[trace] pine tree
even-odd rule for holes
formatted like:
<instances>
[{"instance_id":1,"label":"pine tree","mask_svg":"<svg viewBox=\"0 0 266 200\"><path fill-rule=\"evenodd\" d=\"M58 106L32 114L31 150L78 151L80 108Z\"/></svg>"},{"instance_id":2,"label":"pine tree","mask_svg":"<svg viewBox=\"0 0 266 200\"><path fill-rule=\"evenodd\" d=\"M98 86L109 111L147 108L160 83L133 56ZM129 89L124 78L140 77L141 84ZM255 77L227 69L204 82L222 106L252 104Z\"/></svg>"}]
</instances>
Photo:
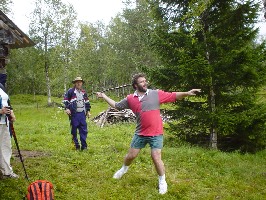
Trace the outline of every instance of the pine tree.
<instances>
[{"instance_id":1,"label":"pine tree","mask_svg":"<svg viewBox=\"0 0 266 200\"><path fill-rule=\"evenodd\" d=\"M184 1L162 0L160 1L152 1L154 16L157 20L156 30L154 34L154 46L160 54L163 65L149 72L156 85L168 90L187 90L191 88L201 88L203 92L200 99L187 99L177 103L177 109L173 114L175 118L179 119L177 124L173 125L177 135L191 141L210 136L210 146L216 149L218 137L222 140L226 138L231 138L233 148L240 148L244 150L256 150L266 145L266 129L265 125L266 115L265 105L259 105L256 101L256 93L265 82L265 43L255 43L258 30L254 28L258 15L259 4L253 1L218 0L206 1Z\"/></svg>"}]
</instances>

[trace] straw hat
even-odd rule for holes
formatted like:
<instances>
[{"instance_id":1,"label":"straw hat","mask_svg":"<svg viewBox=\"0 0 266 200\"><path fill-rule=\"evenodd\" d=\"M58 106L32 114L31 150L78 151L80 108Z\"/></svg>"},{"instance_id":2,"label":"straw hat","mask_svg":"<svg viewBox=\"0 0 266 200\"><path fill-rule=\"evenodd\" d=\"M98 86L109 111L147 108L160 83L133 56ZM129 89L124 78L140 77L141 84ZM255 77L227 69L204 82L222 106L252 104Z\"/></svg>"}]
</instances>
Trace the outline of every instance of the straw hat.
<instances>
[{"instance_id":1,"label":"straw hat","mask_svg":"<svg viewBox=\"0 0 266 200\"><path fill-rule=\"evenodd\" d=\"M84 84L84 80L80 77L76 77L72 82L73 84L77 82L78 81L82 81Z\"/></svg>"}]
</instances>

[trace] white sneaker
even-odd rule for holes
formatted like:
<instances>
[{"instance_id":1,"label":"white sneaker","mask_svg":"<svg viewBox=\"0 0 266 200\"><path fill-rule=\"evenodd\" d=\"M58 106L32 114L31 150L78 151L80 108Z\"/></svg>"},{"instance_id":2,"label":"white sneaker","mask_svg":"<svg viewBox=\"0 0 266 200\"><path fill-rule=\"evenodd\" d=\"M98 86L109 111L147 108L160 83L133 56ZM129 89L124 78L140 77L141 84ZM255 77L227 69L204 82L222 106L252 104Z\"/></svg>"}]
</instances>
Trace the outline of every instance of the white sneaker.
<instances>
[{"instance_id":1,"label":"white sneaker","mask_svg":"<svg viewBox=\"0 0 266 200\"><path fill-rule=\"evenodd\" d=\"M13 172L11 174L7 175L3 175L3 179L12 178L13 179L17 179L20 177L18 175Z\"/></svg>"},{"instance_id":2,"label":"white sneaker","mask_svg":"<svg viewBox=\"0 0 266 200\"><path fill-rule=\"evenodd\" d=\"M114 179L118 179L122 178L122 177L127 171L128 170L123 170L122 168L118 170L113 176Z\"/></svg>"},{"instance_id":3,"label":"white sneaker","mask_svg":"<svg viewBox=\"0 0 266 200\"><path fill-rule=\"evenodd\" d=\"M159 182L159 194L165 194L167 191L167 185L166 181L161 181L163 182Z\"/></svg>"}]
</instances>

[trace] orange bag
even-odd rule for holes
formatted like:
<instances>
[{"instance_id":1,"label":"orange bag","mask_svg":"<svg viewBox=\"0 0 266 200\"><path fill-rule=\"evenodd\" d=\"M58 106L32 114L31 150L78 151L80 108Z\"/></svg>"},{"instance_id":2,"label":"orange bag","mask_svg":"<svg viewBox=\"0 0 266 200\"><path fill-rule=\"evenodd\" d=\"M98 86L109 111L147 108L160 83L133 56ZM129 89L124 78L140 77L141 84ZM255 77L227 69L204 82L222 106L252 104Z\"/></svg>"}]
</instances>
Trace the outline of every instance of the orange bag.
<instances>
[{"instance_id":1,"label":"orange bag","mask_svg":"<svg viewBox=\"0 0 266 200\"><path fill-rule=\"evenodd\" d=\"M28 192L27 196L26 196L28 200L54 200L54 197L53 186L51 182L44 180L38 180L32 183L28 186Z\"/></svg>"}]
</instances>

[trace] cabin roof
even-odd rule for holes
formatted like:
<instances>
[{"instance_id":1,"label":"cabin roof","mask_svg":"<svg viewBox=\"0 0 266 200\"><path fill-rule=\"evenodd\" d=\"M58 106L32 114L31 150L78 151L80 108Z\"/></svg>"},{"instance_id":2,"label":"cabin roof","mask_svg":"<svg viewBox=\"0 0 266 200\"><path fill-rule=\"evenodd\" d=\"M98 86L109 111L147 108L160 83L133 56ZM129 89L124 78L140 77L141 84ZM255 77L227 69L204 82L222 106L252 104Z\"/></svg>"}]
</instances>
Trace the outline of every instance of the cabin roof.
<instances>
[{"instance_id":1,"label":"cabin roof","mask_svg":"<svg viewBox=\"0 0 266 200\"><path fill-rule=\"evenodd\" d=\"M5 29L8 34L12 35L12 38L15 38L11 41L13 42L8 43L10 48L12 49L23 48L33 46L36 44L22 31L16 26L12 20L10 20L0 9L0 30Z\"/></svg>"}]
</instances>

